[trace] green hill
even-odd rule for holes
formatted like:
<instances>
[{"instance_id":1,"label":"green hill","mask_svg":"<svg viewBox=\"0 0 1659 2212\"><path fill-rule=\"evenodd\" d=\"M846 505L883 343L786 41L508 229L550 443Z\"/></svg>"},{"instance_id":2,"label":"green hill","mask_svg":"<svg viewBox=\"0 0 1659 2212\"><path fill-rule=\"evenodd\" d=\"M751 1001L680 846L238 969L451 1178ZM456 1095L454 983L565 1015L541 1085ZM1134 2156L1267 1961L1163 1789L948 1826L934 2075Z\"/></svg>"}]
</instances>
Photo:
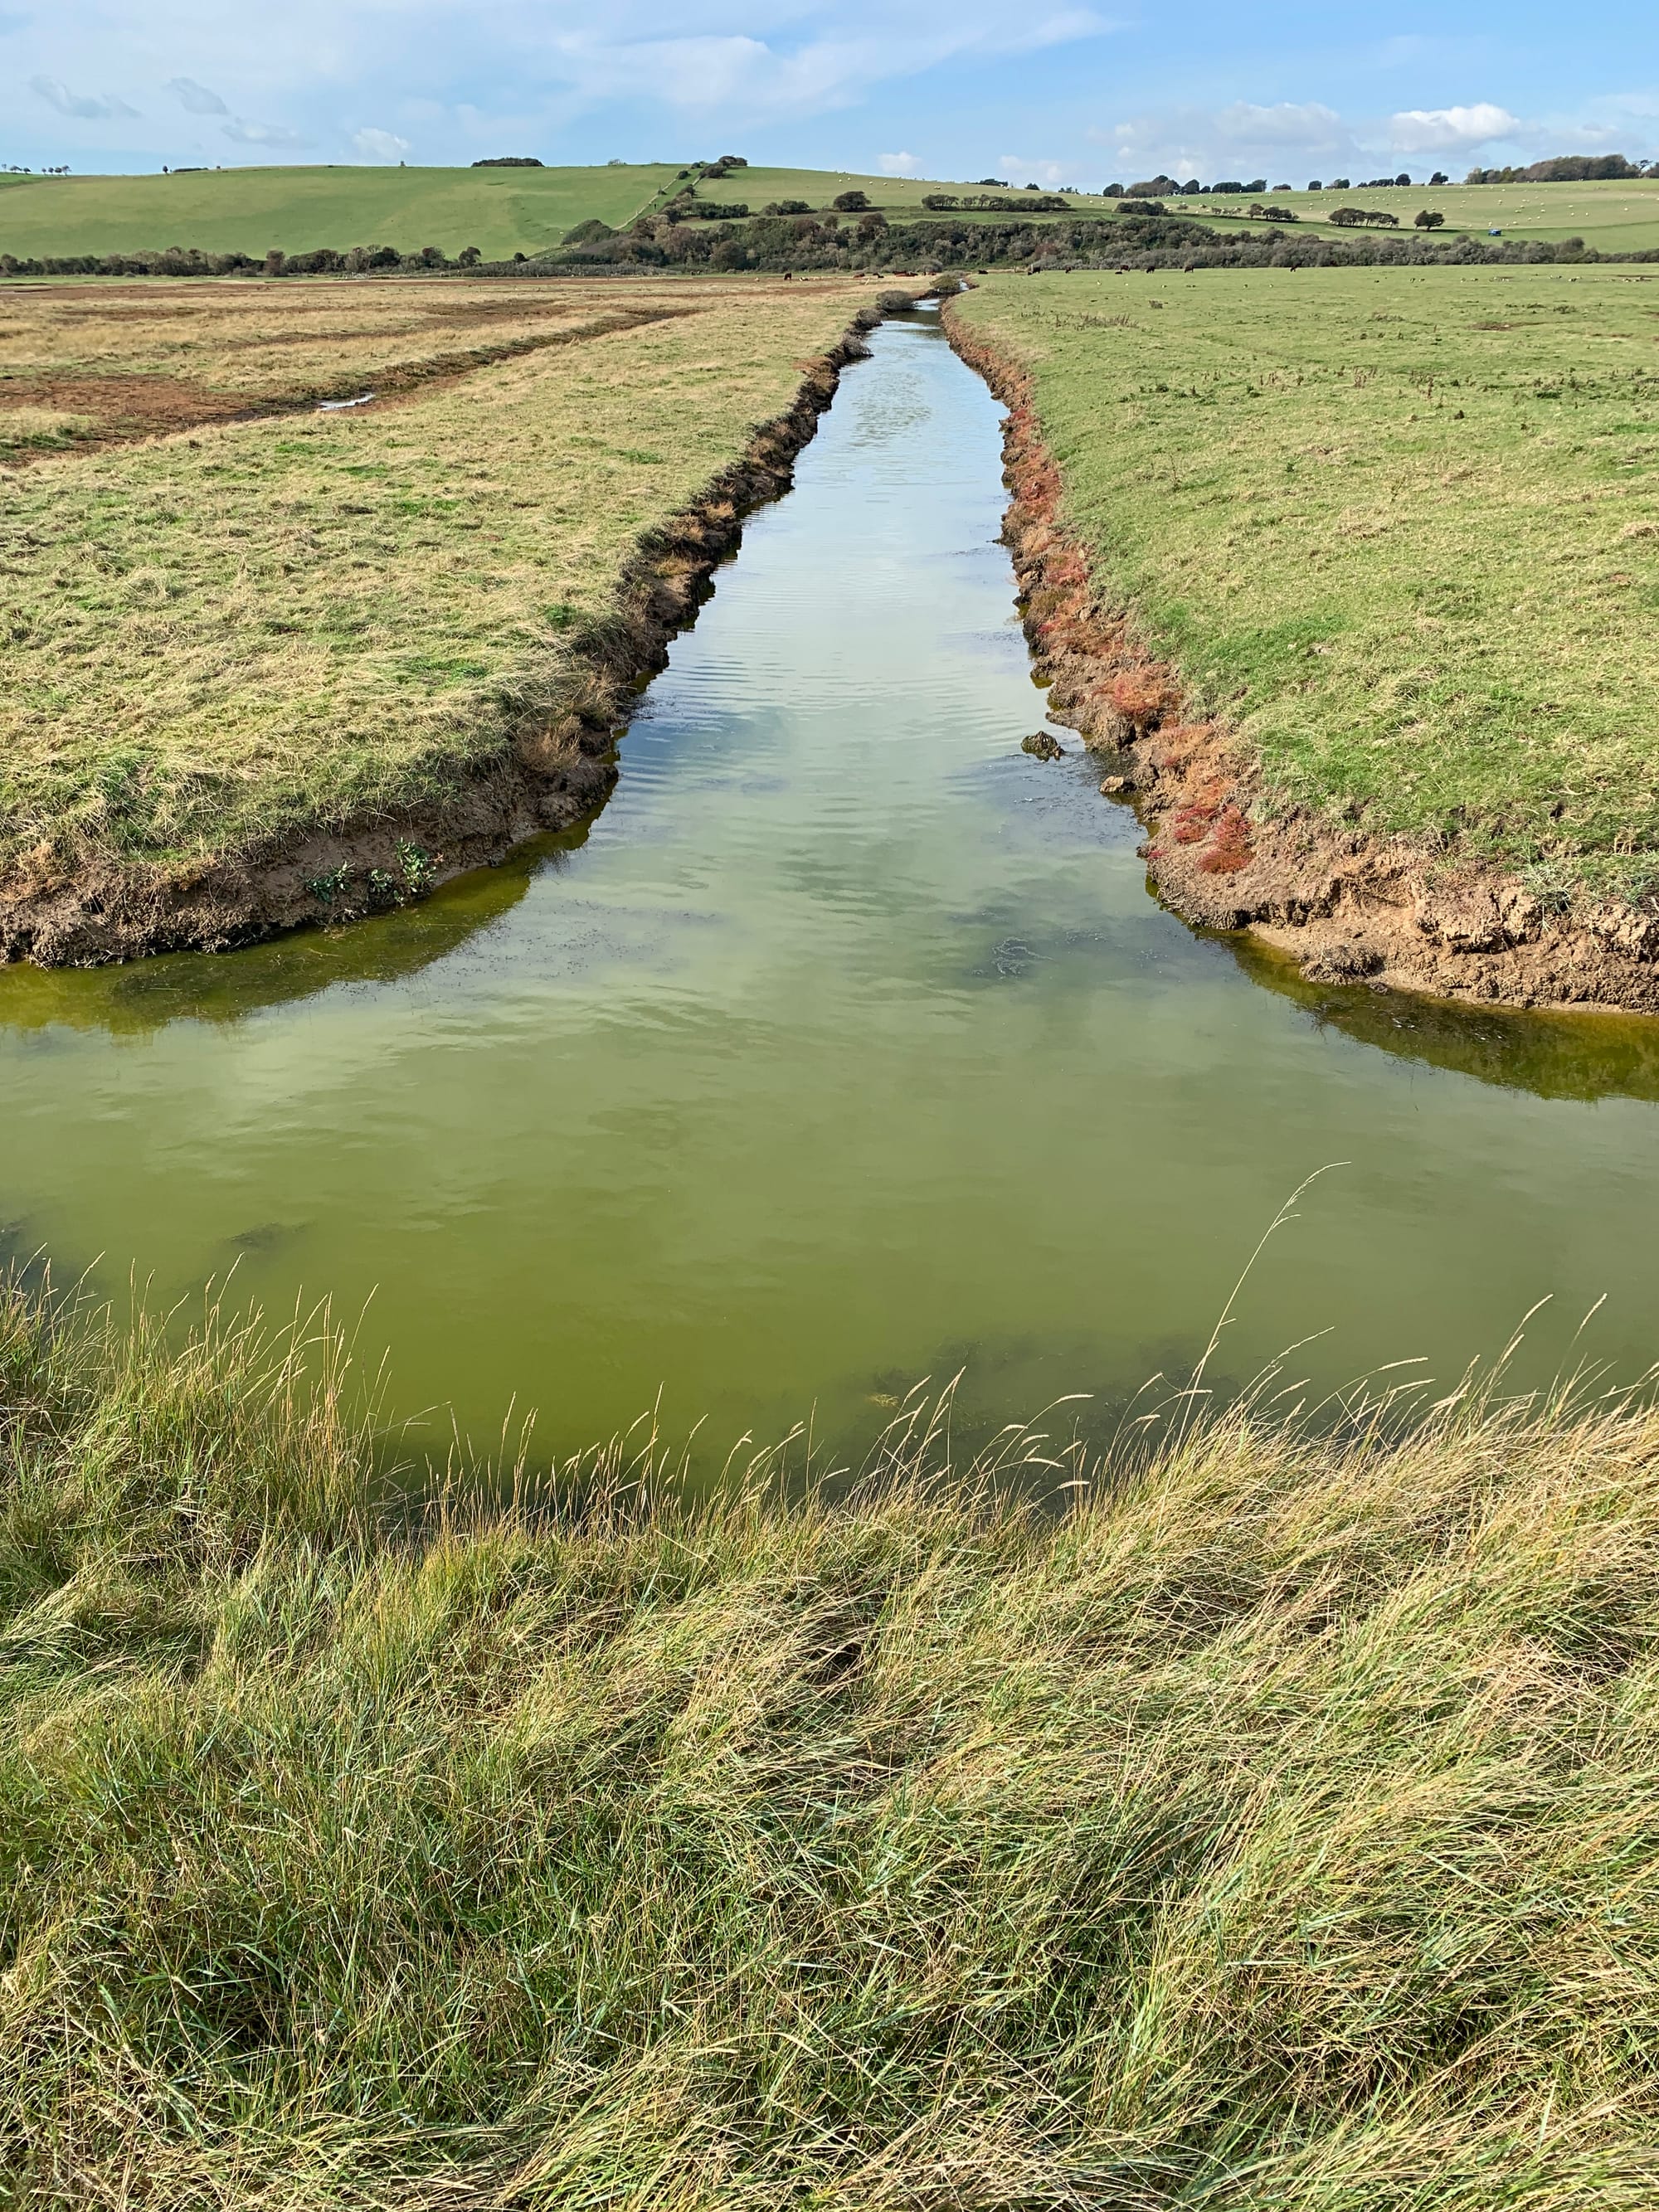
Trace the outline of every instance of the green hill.
<instances>
[{"instance_id":1,"label":"green hill","mask_svg":"<svg viewBox=\"0 0 1659 2212\"><path fill-rule=\"evenodd\" d=\"M1326 220L1336 208L1349 204L1395 213L1402 229L1409 229L1420 209L1443 213L1447 233L1463 232L1480 239L1496 228L1510 239L1555 240L1579 235L1589 247L1612 253L1659 247L1659 178L1637 180L1564 183L1527 182L1502 185L1395 186L1335 191L1272 191L1254 196L1170 198L1165 204L1229 231L1247 227L1246 210L1254 198L1293 210L1304 227L1318 224L1320 235L1341 236Z\"/></svg>"},{"instance_id":2,"label":"green hill","mask_svg":"<svg viewBox=\"0 0 1659 2212\"><path fill-rule=\"evenodd\" d=\"M386 243L409 252L433 244L452 256L473 245L489 259L545 251L576 223L592 216L619 226L677 179L675 165L630 165L541 169L295 167L179 172L168 175L0 179L0 250L20 257L156 251L173 246L259 256L273 246L292 253L322 246Z\"/></svg>"},{"instance_id":3,"label":"green hill","mask_svg":"<svg viewBox=\"0 0 1659 2212\"><path fill-rule=\"evenodd\" d=\"M300 252L321 246L386 243L407 252L434 244L452 257L475 245L488 260L545 252L577 223L595 217L618 228L671 194L686 171L677 164L537 169L295 167L178 172L169 175L0 178L0 250L21 258L197 247L207 253ZM941 189L937 182L842 173L753 167L704 185L702 197L759 208L773 201L796 198L820 209L848 188L860 189L892 219L921 215L923 195ZM1079 209L1105 211L1107 202L1079 195Z\"/></svg>"},{"instance_id":4,"label":"green hill","mask_svg":"<svg viewBox=\"0 0 1659 2212\"><path fill-rule=\"evenodd\" d=\"M386 243L407 252L431 244L452 257L474 245L488 260L545 252L577 223L595 217L617 227L667 198L693 165L642 164L536 169L290 167L76 178L0 177L0 252L28 257L157 251L173 246L261 256L273 246L289 254L319 247ZM1443 211L1448 232L1482 237L1494 227L1513 240L1583 237L1588 246L1613 252L1659 246L1659 179L1632 182L1392 188L1370 191L1268 193L1265 198L1297 211L1305 235L1340 237L1325 219L1343 203L1389 209L1408 231L1419 207ZM755 166L702 185L700 197L758 210L773 202L798 200L820 210L848 189L860 189L894 222L921 216L927 193L973 191L975 184ZM1249 199L1206 197L1166 203L1228 233L1262 228L1246 216ZM1092 193L1068 195L1079 214L1107 213L1112 204ZM1023 179L1010 179L1009 198L1024 200Z\"/></svg>"}]
</instances>

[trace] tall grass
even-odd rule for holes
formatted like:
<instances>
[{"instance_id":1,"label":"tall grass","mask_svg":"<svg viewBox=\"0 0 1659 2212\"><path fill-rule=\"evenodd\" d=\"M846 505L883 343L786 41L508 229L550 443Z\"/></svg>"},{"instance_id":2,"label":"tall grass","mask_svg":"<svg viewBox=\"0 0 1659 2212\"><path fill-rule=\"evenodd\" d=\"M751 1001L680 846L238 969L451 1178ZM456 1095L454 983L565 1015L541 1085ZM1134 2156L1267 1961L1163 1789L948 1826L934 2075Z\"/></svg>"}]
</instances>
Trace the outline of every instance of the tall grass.
<instances>
[{"instance_id":1,"label":"tall grass","mask_svg":"<svg viewBox=\"0 0 1659 2212\"><path fill-rule=\"evenodd\" d=\"M1348 2207L1636 2206L1659 2197L1659 1785L1654 1691L1659 1576L1659 1419L1636 1404L1461 1395L1403 1431L1365 1413L1323 1437L1245 1408L1194 1420L1042 1498L1042 1440L1015 1430L973 1465L953 1464L947 1414L912 1410L861 1485L788 1496L764 1454L714 1498L691 1499L656 1453L600 1455L539 1503L493 1503L462 1469L420 1519L375 1510L375 1439L352 1418L340 1348L210 1317L183 1345L143 1318L125 1329L12 1292L1 1312L0 2204L118 2207Z\"/></svg>"}]
</instances>

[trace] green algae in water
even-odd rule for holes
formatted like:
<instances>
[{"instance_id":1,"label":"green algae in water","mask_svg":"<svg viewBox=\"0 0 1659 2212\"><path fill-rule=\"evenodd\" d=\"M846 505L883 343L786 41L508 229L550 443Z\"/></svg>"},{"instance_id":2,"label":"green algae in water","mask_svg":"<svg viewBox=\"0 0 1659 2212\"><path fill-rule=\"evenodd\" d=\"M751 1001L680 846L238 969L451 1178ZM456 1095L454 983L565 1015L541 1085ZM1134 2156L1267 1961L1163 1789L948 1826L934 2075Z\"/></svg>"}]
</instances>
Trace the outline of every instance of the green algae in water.
<instances>
[{"instance_id":1,"label":"green algae in water","mask_svg":"<svg viewBox=\"0 0 1659 2212\"><path fill-rule=\"evenodd\" d=\"M621 746L622 783L601 817L399 913L216 958L182 955L94 974L0 973L0 1226L14 1255L41 1249L122 1296L131 1267L168 1297L219 1273L275 1308L326 1291L347 1316L366 1304L359 1356L391 1347L391 1404L404 1414L448 1405L480 1444L533 1405L544 1449L571 1450L653 1407L716 1467L744 1430L770 1437L811 1413L820 1438L856 1450L913 1379L966 1372L958 1418L970 1428L1092 1391L1094 1407L1054 1416L1107 1427L1150 1373L1186 1374L1263 1227L1310 1171L1339 1159L1258 1264L1210 1376L1225 1390L1291 1344L1315 1389L1413 1354L1443 1378L1498 1348L1534 1299L1551 1295L1518 1372L1547 1376L1603 1292L1589 1350L1632 1376L1650 1363L1659 1261L1659 1024L1474 1011L1313 986L1248 940L1200 939L1149 899L1128 810L1104 802L1071 733L1056 763L1020 752L1039 716L1002 548L998 408L923 318L878 332L873 360L850 371L787 501L761 514Z\"/></svg>"}]
</instances>

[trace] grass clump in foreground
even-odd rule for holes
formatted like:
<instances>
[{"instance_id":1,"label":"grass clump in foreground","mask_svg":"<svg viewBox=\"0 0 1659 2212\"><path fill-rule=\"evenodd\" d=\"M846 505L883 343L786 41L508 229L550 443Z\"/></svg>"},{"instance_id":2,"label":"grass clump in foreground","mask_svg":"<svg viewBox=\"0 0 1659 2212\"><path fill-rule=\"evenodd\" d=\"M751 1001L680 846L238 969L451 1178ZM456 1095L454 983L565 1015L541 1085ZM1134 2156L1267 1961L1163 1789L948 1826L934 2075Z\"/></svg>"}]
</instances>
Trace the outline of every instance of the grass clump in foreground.
<instances>
[{"instance_id":1,"label":"grass clump in foreground","mask_svg":"<svg viewBox=\"0 0 1659 2212\"><path fill-rule=\"evenodd\" d=\"M1659 881L1659 278L1585 270L1263 270L1212 276L991 280L951 310L1029 368L1045 436L1063 474L1066 517L1091 555L1102 592L1136 610L1150 643L1175 660L1206 708L1225 715L1261 759L1270 790L1382 832L1532 870L1540 891L1644 894Z\"/></svg>"},{"instance_id":2,"label":"grass clump in foreground","mask_svg":"<svg viewBox=\"0 0 1659 2212\"><path fill-rule=\"evenodd\" d=\"M0 2203L9 2206L866 2206L1637 2207L1659 2193L1655 1992L1659 1965L1659 1419L1634 1407L1448 1403L1402 1439L1362 1419L1328 1439L1238 1414L1214 1419L1045 1505L1019 1499L1042 1454L1030 1437L957 1471L939 1422L904 1425L853 1494L784 1498L763 1457L726 1495L693 1503L654 1464L604 1455L543 1510L453 1504L380 1526L369 1509L371 1440L343 1413L340 1364L214 1321L191 1343L59 1323L15 1292L1 1310Z\"/></svg>"},{"instance_id":3,"label":"grass clump in foreground","mask_svg":"<svg viewBox=\"0 0 1659 2212\"><path fill-rule=\"evenodd\" d=\"M366 378L400 344L415 361L471 343L534 342L539 348L375 407L214 425L106 453L51 455L0 476L7 590L0 641L0 877L19 863L42 878L106 861L177 872L303 830L444 797L466 772L565 711L574 644L612 622L621 575L642 535L686 507L797 395L806 365L834 346L869 295L868 288L714 283L618 289L522 288L495 336L471 328L493 302L416 292L378 317L333 289L280 295L301 358L313 367L319 304L369 356ZM204 289L173 305L196 334L198 378L225 392L258 379L232 366L240 343L264 349L263 377L291 375L265 295L252 336L234 328L245 303ZM183 366L177 342L155 335L151 298L118 304L67 288L56 295L64 356L111 362L120 304L137 367ZM538 305L570 324L551 333L529 326ZM51 337L30 325L31 362L51 359Z\"/></svg>"}]
</instances>

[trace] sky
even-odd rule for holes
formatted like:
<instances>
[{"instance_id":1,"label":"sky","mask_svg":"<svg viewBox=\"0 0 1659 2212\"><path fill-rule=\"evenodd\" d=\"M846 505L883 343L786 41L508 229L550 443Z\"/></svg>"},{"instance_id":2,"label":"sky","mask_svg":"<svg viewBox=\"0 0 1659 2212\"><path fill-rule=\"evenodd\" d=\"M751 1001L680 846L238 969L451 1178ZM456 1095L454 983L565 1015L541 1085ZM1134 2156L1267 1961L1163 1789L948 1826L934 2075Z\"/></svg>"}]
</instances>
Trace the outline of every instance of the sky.
<instances>
[{"instance_id":1,"label":"sky","mask_svg":"<svg viewBox=\"0 0 1659 2212\"><path fill-rule=\"evenodd\" d=\"M534 155L550 164L745 156L752 161L867 173L1091 186L1170 174L1300 185L1316 176L1449 173L1575 150L1659 156L1659 8L1653 0L1605 0L1564 11L1558 0L1445 0L1370 11L1304 0L1241 7L1233 0L1164 0L1158 5L999 0L286 0L279 10L209 0L0 0L0 165L114 173L185 165L347 162L453 165L494 155Z\"/></svg>"}]
</instances>

